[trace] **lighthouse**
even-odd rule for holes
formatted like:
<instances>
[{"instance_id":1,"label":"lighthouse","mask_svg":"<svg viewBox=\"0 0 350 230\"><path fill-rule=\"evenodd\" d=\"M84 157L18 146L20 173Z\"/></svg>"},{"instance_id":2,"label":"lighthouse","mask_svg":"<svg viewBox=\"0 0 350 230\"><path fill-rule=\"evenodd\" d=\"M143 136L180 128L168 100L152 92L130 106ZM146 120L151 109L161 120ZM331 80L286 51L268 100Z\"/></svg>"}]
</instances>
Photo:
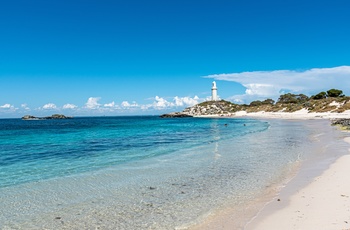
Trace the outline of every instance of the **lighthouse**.
<instances>
[{"instance_id":1,"label":"lighthouse","mask_svg":"<svg viewBox=\"0 0 350 230\"><path fill-rule=\"evenodd\" d=\"M217 90L216 83L217 82L213 81L212 86L212 101L217 101L218 100L217 95Z\"/></svg>"}]
</instances>

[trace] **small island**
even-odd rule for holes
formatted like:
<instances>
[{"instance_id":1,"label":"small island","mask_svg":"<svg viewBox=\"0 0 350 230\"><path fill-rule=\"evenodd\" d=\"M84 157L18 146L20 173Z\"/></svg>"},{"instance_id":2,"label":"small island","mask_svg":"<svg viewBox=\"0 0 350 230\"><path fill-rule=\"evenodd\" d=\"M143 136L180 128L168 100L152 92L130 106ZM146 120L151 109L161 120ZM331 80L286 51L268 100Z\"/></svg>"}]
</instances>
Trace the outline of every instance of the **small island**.
<instances>
[{"instance_id":1,"label":"small island","mask_svg":"<svg viewBox=\"0 0 350 230\"><path fill-rule=\"evenodd\" d=\"M59 119L70 119L74 117L72 117L66 116L62 114L53 114L53 115L45 117L37 117L30 115L26 115L22 117L22 120L42 120Z\"/></svg>"},{"instance_id":2,"label":"small island","mask_svg":"<svg viewBox=\"0 0 350 230\"><path fill-rule=\"evenodd\" d=\"M183 118L188 117L192 117L194 116L185 113L179 112L172 112L174 113L163 114L159 116L162 118Z\"/></svg>"}]
</instances>

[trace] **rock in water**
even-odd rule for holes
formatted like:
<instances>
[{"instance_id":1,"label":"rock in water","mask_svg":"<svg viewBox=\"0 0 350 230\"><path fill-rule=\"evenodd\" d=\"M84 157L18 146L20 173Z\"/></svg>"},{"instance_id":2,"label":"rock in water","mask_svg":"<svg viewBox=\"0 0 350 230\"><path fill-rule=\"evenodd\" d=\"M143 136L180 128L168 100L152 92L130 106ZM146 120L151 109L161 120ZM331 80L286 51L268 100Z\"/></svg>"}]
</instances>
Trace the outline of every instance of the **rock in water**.
<instances>
[{"instance_id":1,"label":"rock in water","mask_svg":"<svg viewBox=\"0 0 350 230\"><path fill-rule=\"evenodd\" d=\"M69 119L72 117L68 117L62 114L53 114L52 116L46 117L44 118L47 119Z\"/></svg>"},{"instance_id":2,"label":"rock in water","mask_svg":"<svg viewBox=\"0 0 350 230\"><path fill-rule=\"evenodd\" d=\"M22 117L22 120L39 120L54 119L70 119L73 117L69 117L61 114L53 114L55 115L44 117L37 117L29 115L26 115Z\"/></svg>"},{"instance_id":3,"label":"rock in water","mask_svg":"<svg viewBox=\"0 0 350 230\"><path fill-rule=\"evenodd\" d=\"M340 125L344 127L345 128L349 129L350 127L350 119L346 118L336 118L331 120L332 125Z\"/></svg>"},{"instance_id":4,"label":"rock in water","mask_svg":"<svg viewBox=\"0 0 350 230\"><path fill-rule=\"evenodd\" d=\"M190 117L194 117L192 116L184 113L178 112L172 112L174 113L164 114L159 117L164 118L181 118Z\"/></svg>"},{"instance_id":5,"label":"rock in water","mask_svg":"<svg viewBox=\"0 0 350 230\"><path fill-rule=\"evenodd\" d=\"M24 120L33 120L38 119L38 118L30 115L26 115L21 118Z\"/></svg>"}]
</instances>

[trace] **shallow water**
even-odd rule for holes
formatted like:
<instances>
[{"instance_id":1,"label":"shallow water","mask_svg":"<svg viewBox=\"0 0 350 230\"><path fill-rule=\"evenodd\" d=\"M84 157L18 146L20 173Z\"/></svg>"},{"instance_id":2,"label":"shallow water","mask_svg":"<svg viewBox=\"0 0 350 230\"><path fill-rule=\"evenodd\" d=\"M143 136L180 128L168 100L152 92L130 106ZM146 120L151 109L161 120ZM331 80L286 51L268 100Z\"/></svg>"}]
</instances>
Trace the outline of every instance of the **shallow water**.
<instances>
[{"instance_id":1,"label":"shallow water","mask_svg":"<svg viewBox=\"0 0 350 230\"><path fill-rule=\"evenodd\" d=\"M0 120L0 204L0 228L25 229L96 229L172 229L191 224L228 204L233 205L244 204L259 195L266 187L283 179L296 162L310 157L311 149L326 144L317 142L318 135L326 134L332 130L325 121L306 121L296 122L276 120L264 121L245 119L200 119L196 118L174 119L160 119L156 117L111 117L107 118L77 118L70 120L40 121Z\"/></svg>"}]
</instances>

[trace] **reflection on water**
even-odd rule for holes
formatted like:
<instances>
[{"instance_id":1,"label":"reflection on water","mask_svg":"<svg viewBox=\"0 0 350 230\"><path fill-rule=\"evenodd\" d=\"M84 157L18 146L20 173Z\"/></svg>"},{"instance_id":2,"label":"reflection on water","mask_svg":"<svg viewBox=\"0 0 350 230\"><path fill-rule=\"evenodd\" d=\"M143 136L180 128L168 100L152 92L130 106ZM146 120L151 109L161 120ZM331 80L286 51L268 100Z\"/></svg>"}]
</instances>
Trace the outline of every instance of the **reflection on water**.
<instances>
[{"instance_id":1,"label":"reflection on water","mask_svg":"<svg viewBox=\"0 0 350 230\"><path fill-rule=\"evenodd\" d=\"M218 121L217 119L213 119L211 125L213 135L214 145L214 152L213 150L214 155L214 159L216 160L222 156L220 154L219 151L220 133L220 130L218 126L219 126ZM226 124L223 125L226 127Z\"/></svg>"},{"instance_id":2,"label":"reflection on water","mask_svg":"<svg viewBox=\"0 0 350 230\"><path fill-rule=\"evenodd\" d=\"M180 226L185 226L228 204L233 206L247 204L271 184L279 181L290 164L297 161L299 156L306 158L314 144L322 147L337 144L336 140L331 139L315 143L309 137L317 133L324 133L327 137L332 128L322 121L306 121L299 122L277 121L264 122L253 120L217 119L181 120L172 119L159 121L153 120L147 122L144 141L153 140L155 144L151 147L140 147L138 142L132 154L135 160L81 173L47 179L0 188L0 229L90 229L94 228L107 229L173 229ZM96 160L101 166L105 157L115 159L113 153L101 151L96 155L87 155L81 159L92 164ZM106 139L105 132L94 131L97 142L99 135ZM109 138L118 131L109 129ZM136 141L120 144L124 147ZM179 139L169 144L171 138ZM131 131L124 127L130 137ZM161 124L155 131L153 126ZM151 155L156 152L165 154ZM135 159L143 154L149 157L140 157ZM65 169L64 164L60 170Z\"/></svg>"}]
</instances>

